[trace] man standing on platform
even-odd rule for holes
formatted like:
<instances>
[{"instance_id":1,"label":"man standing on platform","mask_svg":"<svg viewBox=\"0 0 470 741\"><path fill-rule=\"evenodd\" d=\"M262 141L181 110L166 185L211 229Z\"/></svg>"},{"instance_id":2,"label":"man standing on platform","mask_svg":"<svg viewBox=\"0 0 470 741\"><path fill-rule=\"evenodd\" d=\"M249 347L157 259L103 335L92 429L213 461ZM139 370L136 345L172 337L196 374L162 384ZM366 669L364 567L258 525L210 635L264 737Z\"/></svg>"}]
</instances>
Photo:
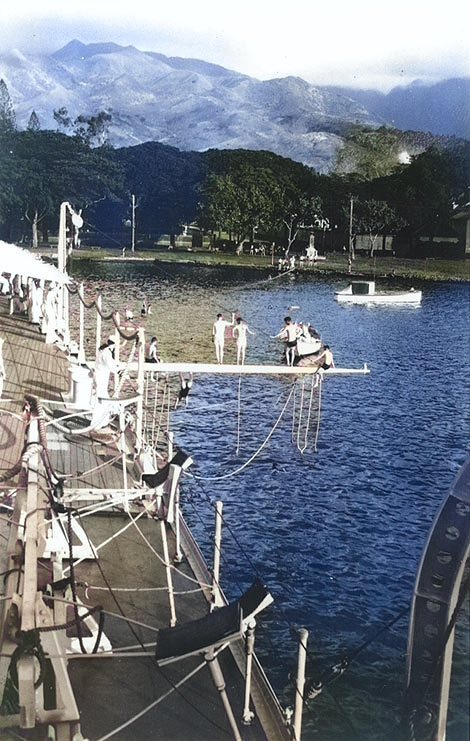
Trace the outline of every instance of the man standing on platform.
<instances>
[{"instance_id":1,"label":"man standing on platform","mask_svg":"<svg viewBox=\"0 0 470 741\"><path fill-rule=\"evenodd\" d=\"M217 318L213 325L213 331L212 331L215 348L217 363L222 365L224 354L225 332L226 327L233 327L235 323L235 315L232 311L232 321L230 322L226 321L221 313L217 314Z\"/></svg>"},{"instance_id":2,"label":"man standing on platform","mask_svg":"<svg viewBox=\"0 0 470 741\"><path fill-rule=\"evenodd\" d=\"M247 334L254 335L254 332L251 331L246 323L241 317L237 317L236 324L233 330L233 335L237 341L237 365L245 363L245 358L247 342Z\"/></svg>"}]
</instances>

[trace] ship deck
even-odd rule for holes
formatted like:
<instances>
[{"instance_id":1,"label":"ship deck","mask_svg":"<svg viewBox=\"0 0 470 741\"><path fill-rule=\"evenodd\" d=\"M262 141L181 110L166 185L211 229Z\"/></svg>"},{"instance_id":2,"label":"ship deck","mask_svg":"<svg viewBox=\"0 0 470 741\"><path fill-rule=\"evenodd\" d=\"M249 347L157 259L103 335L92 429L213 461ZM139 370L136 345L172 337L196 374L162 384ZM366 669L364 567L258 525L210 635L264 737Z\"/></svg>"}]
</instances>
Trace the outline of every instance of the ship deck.
<instances>
[{"instance_id":1,"label":"ship deck","mask_svg":"<svg viewBox=\"0 0 470 741\"><path fill-rule=\"evenodd\" d=\"M187 741L219 741L235 737L220 692L216 687L203 651L165 665L155 659L155 636L170 625L168 574L161 554L167 537L170 560L176 555L174 530L142 512L137 516L121 507L105 506L103 512L81 518L87 537L99 551L99 559L85 558L74 566L77 595L87 606L99 604L104 614L104 632L113 645L113 653L69 657L68 672L79 711L82 736L94 741L112 738L121 741ZM5 504L12 501L24 487L19 471L11 475L25 448L26 421L22 412L26 394L36 396L54 419L65 412L61 403L70 390L69 360L56 344L46 345L38 327L32 326L24 316L9 315L8 302L0 297L0 337L4 339L3 354L6 376L0 401L0 534L3 544L0 561L4 573L15 546ZM58 426L47 425L47 450L54 473L64 481L64 493L71 497L80 490L119 492L133 485L133 467L126 464L126 480L116 438L111 435L65 433ZM238 638L218 656L227 694L242 741L290 739L280 707L256 659L253 668L251 707L255 711L252 723L243 724L245 640ZM177 625L200 619L209 613L210 574L186 524L181 520L182 561L171 566ZM47 736L47 724L31 729L21 729L22 737L38 740ZM38 561L40 586L55 566L48 558ZM17 730L0 717L0 734L4 739L17 738ZM2 636L1 654L11 654L16 644ZM4 656L0 665L0 691L7 667ZM44 471L39 471L40 488L46 488ZM3 604L5 616L8 604L8 583Z\"/></svg>"}]
</instances>

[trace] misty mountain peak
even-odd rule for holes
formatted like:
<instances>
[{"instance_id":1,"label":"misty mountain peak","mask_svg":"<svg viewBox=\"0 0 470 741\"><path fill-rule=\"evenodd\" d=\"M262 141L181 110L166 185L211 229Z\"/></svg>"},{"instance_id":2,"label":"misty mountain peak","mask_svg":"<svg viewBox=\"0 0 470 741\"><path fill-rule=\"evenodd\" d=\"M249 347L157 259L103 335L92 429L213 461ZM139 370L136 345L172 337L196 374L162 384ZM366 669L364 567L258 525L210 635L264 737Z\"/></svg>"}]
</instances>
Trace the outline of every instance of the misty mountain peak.
<instances>
[{"instance_id":1,"label":"misty mountain peak","mask_svg":"<svg viewBox=\"0 0 470 741\"><path fill-rule=\"evenodd\" d=\"M110 145L129 146L150 141L157 141L188 151L243 148L256 150L265 149L311 166L320 172L329 171L346 124L359 123L375 127L392 120L399 129L400 105L406 112L407 128L418 130L426 107L419 95L417 105L412 104L405 90L401 96L395 91L385 96L374 91L355 91L348 88L317 87L298 77L292 76L264 81L200 60L166 56L156 52L142 52L132 46L123 46L110 42L87 44L75 39L51 55L32 55L20 50L0 56L0 75L8 86L19 128L26 128L32 109L36 111L42 129L56 129L53 112L65 106L71 119L105 112L112 116L108 133ZM428 109L432 98L432 88L419 88L420 95L428 95ZM442 85L440 91L440 116L445 116ZM436 113L432 123L438 128L439 122ZM422 130L433 131L429 126Z\"/></svg>"}]
</instances>

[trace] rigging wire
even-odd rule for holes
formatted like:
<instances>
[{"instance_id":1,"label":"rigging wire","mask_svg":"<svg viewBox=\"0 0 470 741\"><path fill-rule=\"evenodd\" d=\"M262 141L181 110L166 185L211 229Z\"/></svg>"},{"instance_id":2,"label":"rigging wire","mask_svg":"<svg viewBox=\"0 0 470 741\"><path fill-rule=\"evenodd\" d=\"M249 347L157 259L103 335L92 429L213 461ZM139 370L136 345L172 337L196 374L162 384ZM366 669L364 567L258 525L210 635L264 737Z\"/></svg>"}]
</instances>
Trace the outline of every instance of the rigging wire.
<instances>
[{"instance_id":1,"label":"rigging wire","mask_svg":"<svg viewBox=\"0 0 470 741\"><path fill-rule=\"evenodd\" d=\"M244 469L260 454L262 450L267 444L281 421L294 390L295 382L291 385L291 390L283 407L277 419L272 428L263 442L253 454L245 463L229 473L214 477L197 476L193 474L187 473L187 475L198 480L211 481L219 481L236 475Z\"/></svg>"},{"instance_id":2,"label":"rigging wire","mask_svg":"<svg viewBox=\"0 0 470 741\"><path fill-rule=\"evenodd\" d=\"M137 520L136 522L129 511L127 514L135 528L150 550L161 563L166 567L178 573L178 575L186 579L192 583L199 585L201 591L205 588L210 589L212 585L205 584L196 579L189 576L176 567L173 563L165 561L165 559L161 557L151 544L137 524Z\"/></svg>"},{"instance_id":3,"label":"rigging wire","mask_svg":"<svg viewBox=\"0 0 470 741\"><path fill-rule=\"evenodd\" d=\"M300 450L300 432L302 424L303 412L304 406L305 384L305 379L306 378L302 377L301 382L301 391L299 409L298 414L297 427L296 444L298 449Z\"/></svg>"},{"instance_id":4,"label":"rigging wire","mask_svg":"<svg viewBox=\"0 0 470 741\"><path fill-rule=\"evenodd\" d=\"M151 703L142 710L127 721L105 735L100 737L97 741L106 741L114 736L118 733L131 725L140 718L145 715L173 693L172 692L178 691L183 684L194 676L205 667L206 661L202 662L184 677L176 683L171 683L171 689ZM218 725L211 720L211 724L218 728ZM185 700L184 695L178 695ZM165 676L163 672L161 672L162 676ZM201 712L200 714L205 717ZM208 716L206 719L209 720Z\"/></svg>"},{"instance_id":5,"label":"rigging wire","mask_svg":"<svg viewBox=\"0 0 470 741\"><path fill-rule=\"evenodd\" d=\"M139 646L145 651L145 646L133 626L138 623L127 617L124 612L112 586L110 585L99 558L95 562L100 572L102 578L108 589L109 593L117 607L119 611L121 619L125 621L135 638ZM167 676L160 666L156 663L156 669L158 673L171 687L173 691L177 692L179 697L184 700L187 704L205 720L216 728L220 726L209 716L202 711L198 703L192 702L184 695L179 690L179 683L175 683L171 678ZM154 657L150 657L152 660L152 666L155 666ZM146 626L150 629L158 631L150 626ZM90 547L93 547L91 542L88 538Z\"/></svg>"},{"instance_id":6,"label":"rigging wire","mask_svg":"<svg viewBox=\"0 0 470 741\"><path fill-rule=\"evenodd\" d=\"M322 392L323 382L323 375L320 373L316 374L317 382L319 386L318 399L318 403L317 422L315 434L313 450L317 453L317 446L319 431L321 415Z\"/></svg>"}]
</instances>

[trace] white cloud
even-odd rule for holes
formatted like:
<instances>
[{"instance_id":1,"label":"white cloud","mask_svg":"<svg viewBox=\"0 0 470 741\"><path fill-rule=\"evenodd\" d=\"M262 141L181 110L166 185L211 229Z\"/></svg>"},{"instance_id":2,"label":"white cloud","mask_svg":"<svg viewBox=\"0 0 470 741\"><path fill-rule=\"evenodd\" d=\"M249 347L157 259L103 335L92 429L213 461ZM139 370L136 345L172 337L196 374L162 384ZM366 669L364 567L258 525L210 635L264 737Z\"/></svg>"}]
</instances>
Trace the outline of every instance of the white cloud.
<instances>
[{"instance_id":1,"label":"white cloud","mask_svg":"<svg viewBox=\"0 0 470 741\"><path fill-rule=\"evenodd\" d=\"M396 84L406 84L415 78L428 79L470 75L470 66L467 36L468 18L442 8L439 13L425 0L396 0L392 5L369 0L326 2L320 5L309 0L291 0L281 5L272 4L271 0L239 0L229 5L218 0L184 0L152 6L145 0L135 0L131 3L83 0L78 4L65 6L57 0L44 0L41 4L25 2L2 9L0 20L0 43L4 50L15 45L26 51L43 50L54 51L75 37L86 43L110 40L123 45L131 44L142 50L158 51L166 55L199 58L263 79L293 74L318 84L340 84L387 89Z\"/></svg>"}]
</instances>

